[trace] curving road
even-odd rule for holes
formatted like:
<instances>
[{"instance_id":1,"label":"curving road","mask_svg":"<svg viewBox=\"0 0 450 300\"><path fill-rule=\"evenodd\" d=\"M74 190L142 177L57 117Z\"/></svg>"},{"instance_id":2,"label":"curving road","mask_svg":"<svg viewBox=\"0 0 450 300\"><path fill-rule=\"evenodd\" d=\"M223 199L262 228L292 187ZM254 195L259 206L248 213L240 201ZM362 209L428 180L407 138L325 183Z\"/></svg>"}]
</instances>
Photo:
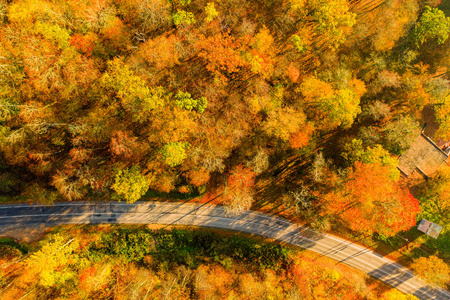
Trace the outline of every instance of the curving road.
<instances>
[{"instance_id":1,"label":"curving road","mask_svg":"<svg viewBox=\"0 0 450 300\"><path fill-rule=\"evenodd\" d=\"M251 211L238 215L230 215L223 207L207 204L181 203L147 202L138 202L131 204L112 202L105 203L83 202L61 202L51 206L19 204L9 205L0 205L0 235L8 235L10 231L19 228L38 226L45 226L49 227L65 224L87 224L104 223L190 225L231 230L253 234L278 240L296 246L307 249L331 258L360 270L408 294L413 294L420 299L450 299L450 293L446 290L429 287L412 274L410 270L378 254L371 250L334 236L319 233L305 227L296 225L282 218L267 214Z\"/></svg>"}]
</instances>

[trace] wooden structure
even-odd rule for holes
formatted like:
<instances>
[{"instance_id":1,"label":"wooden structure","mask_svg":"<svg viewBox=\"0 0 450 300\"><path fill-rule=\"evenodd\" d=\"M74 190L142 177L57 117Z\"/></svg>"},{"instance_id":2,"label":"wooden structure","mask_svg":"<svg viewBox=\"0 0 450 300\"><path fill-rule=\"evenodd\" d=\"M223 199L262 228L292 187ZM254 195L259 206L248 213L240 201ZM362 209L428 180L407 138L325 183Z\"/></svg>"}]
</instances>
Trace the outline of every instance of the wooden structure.
<instances>
[{"instance_id":1,"label":"wooden structure","mask_svg":"<svg viewBox=\"0 0 450 300\"><path fill-rule=\"evenodd\" d=\"M424 219L422 219L419 224L417 229L422 232L423 232L432 237L436 239L437 239L439 235L443 228L443 227L437 224Z\"/></svg>"},{"instance_id":2,"label":"wooden structure","mask_svg":"<svg viewBox=\"0 0 450 300\"><path fill-rule=\"evenodd\" d=\"M405 151L399 159L398 168L402 173L408 177L417 172L427 177L436 171L442 163L446 162L449 156L449 155L440 148L429 138L422 132L412 144L409 149Z\"/></svg>"}]
</instances>

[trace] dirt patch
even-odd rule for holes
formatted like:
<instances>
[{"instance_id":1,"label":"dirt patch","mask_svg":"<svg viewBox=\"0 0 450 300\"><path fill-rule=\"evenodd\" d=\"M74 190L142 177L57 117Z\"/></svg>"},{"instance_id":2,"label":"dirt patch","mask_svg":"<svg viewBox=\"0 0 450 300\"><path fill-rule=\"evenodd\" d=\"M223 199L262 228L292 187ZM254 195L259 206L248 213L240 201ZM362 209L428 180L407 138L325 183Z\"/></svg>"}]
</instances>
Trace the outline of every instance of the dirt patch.
<instances>
[{"instance_id":1,"label":"dirt patch","mask_svg":"<svg viewBox=\"0 0 450 300\"><path fill-rule=\"evenodd\" d=\"M9 237L10 237L22 242L31 243L39 240L42 239L45 234L50 228L44 225L39 225L41 226L36 226L24 228L3 228L0 232L0 236Z\"/></svg>"}]
</instances>

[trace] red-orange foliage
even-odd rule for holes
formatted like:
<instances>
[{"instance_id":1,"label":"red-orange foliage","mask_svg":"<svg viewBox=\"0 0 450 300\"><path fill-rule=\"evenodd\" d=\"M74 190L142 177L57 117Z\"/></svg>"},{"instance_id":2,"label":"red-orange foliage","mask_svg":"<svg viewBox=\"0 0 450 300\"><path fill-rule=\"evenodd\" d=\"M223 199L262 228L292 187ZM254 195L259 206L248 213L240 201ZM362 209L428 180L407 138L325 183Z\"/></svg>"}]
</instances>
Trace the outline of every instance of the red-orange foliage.
<instances>
[{"instance_id":1,"label":"red-orange foliage","mask_svg":"<svg viewBox=\"0 0 450 300\"><path fill-rule=\"evenodd\" d=\"M151 125L147 128L149 132L149 141L159 143L161 142L166 143L183 141L196 131L198 126L194 119L190 111L181 109L177 107L170 109L158 109L154 111Z\"/></svg>"},{"instance_id":2,"label":"red-orange foliage","mask_svg":"<svg viewBox=\"0 0 450 300\"><path fill-rule=\"evenodd\" d=\"M40 39L36 37L27 37L25 41L26 44L23 49L23 69L27 77L26 82L27 84L21 87L24 94L32 98L34 93L39 93L41 98L49 94L55 90L60 88L60 81L58 77L55 81L55 78L50 79L48 75L54 75L56 72L49 72L55 64L58 51L57 47L50 42L44 39Z\"/></svg>"},{"instance_id":3,"label":"red-orange foliage","mask_svg":"<svg viewBox=\"0 0 450 300\"><path fill-rule=\"evenodd\" d=\"M273 70L273 62L271 58L267 55L255 49L251 49L246 55L245 58L247 61L251 71L256 74L260 74L261 75L265 78L267 78L272 74Z\"/></svg>"},{"instance_id":4,"label":"red-orange foliage","mask_svg":"<svg viewBox=\"0 0 450 300\"><path fill-rule=\"evenodd\" d=\"M249 46L252 40L251 37L234 38L228 34L217 33L216 35L205 38L204 36L200 36L200 39L196 45L199 50L198 56L206 60L206 67L208 71L218 75L223 72L230 73L237 72L242 67L246 65L246 62L241 55Z\"/></svg>"},{"instance_id":5,"label":"red-orange foliage","mask_svg":"<svg viewBox=\"0 0 450 300\"><path fill-rule=\"evenodd\" d=\"M170 68L178 63L179 55L176 50L176 45L178 41L175 35L171 34L166 36L159 36L153 39L148 40L140 47L140 51L139 53L146 62L150 64L155 66L158 70L162 70L165 68Z\"/></svg>"},{"instance_id":6,"label":"red-orange foliage","mask_svg":"<svg viewBox=\"0 0 450 300\"><path fill-rule=\"evenodd\" d=\"M196 283L197 293L200 299L225 299L230 292L230 288L233 282L233 278L230 273L226 271L223 267L219 266L214 266L210 267L205 265L200 265L196 271Z\"/></svg>"},{"instance_id":7,"label":"red-orange foliage","mask_svg":"<svg viewBox=\"0 0 450 300\"><path fill-rule=\"evenodd\" d=\"M94 48L96 37L95 35L91 33L87 35L81 35L77 33L72 36L69 41L70 45L74 46L77 50L84 54L88 57L91 55Z\"/></svg>"},{"instance_id":8,"label":"red-orange foliage","mask_svg":"<svg viewBox=\"0 0 450 300\"><path fill-rule=\"evenodd\" d=\"M25 76L24 84L20 86L20 90L25 99L42 100L52 103L57 99L57 101L65 100L77 96L88 88L93 80L97 78L99 72L93 60L84 55L78 53L67 49L63 51L53 43L39 36L30 35L20 40L20 44L16 45L16 53L14 54L19 60L23 61L23 69ZM76 47L87 47L87 45L81 45L81 36L69 41ZM85 101L87 97L78 97L77 100ZM91 51L87 48L86 51Z\"/></svg>"},{"instance_id":9,"label":"red-orange foliage","mask_svg":"<svg viewBox=\"0 0 450 300\"><path fill-rule=\"evenodd\" d=\"M64 81L64 84L70 87L61 91L61 94L65 97L69 98L78 96L87 90L91 86L92 82L98 78L99 72L96 68L95 62L94 60L83 55L76 55L66 64L62 70L61 76ZM83 102L88 100L86 98Z\"/></svg>"},{"instance_id":10,"label":"red-orange foliage","mask_svg":"<svg viewBox=\"0 0 450 300\"><path fill-rule=\"evenodd\" d=\"M228 188L235 189L243 189L248 188L254 185L254 181L255 177L256 174L249 169L242 165L240 165L236 167L235 168L229 177L227 182Z\"/></svg>"},{"instance_id":11,"label":"red-orange foliage","mask_svg":"<svg viewBox=\"0 0 450 300\"><path fill-rule=\"evenodd\" d=\"M116 17L109 22L108 22L107 26L101 30L104 39L111 44L111 46L118 50L126 50L127 46L129 43L129 31L128 29L119 18Z\"/></svg>"},{"instance_id":12,"label":"red-orange foliage","mask_svg":"<svg viewBox=\"0 0 450 300\"><path fill-rule=\"evenodd\" d=\"M235 167L231 174L228 178L227 183L227 187L224 193L224 202L230 210L238 213L247 210L251 207L253 200L253 190L252 188L255 182L256 173L247 168L242 165L238 165L240 166Z\"/></svg>"},{"instance_id":13,"label":"red-orange foliage","mask_svg":"<svg viewBox=\"0 0 450 300\"><path fill-rule=\"evenodd\" d=\"M111 152L116 156L122 156L125 158L129 158L132 156L133 152L137 146L136 139L137 138L133 136L129 133L125 132L119 130L119 131L114 132L112 138L111 137L110 148Z\"/></svg>"},{"instance_id":14,"label":"red-orange foliage","mask_svg":"<svg viewBox=\"0 0 450 300\"><path fill-rule=\"evenodd\" d=\"M78 287L83 290L88 290L90 289L89 284L90 286L90 280L96 273L96 268L94 267L90 267L88 268L82 272L79 278L79 285Z\"/></svg>"},{"instance_id":15,"label":"red-orange foliage","mask_svg":"<svg viewBox=\"0 0 450 300\"><path fill-rule=\"evenodd\" d=\"M71 156L72 161L77 162L83 162L87 161L90 157L90 154L88 150L80 147L73 147L69 152L70 158Z\"/></svg>"},{"instance_id":16,"label":"red-orange foliage","mask_svg":"<svg viewBox=\"0 0 450 300\"><path fill-rule=\"evenodd\" d=\"M153 184L152 188L165 193L169 193L171 190L175 189L174 178L171 174L164 174L159 177L157 181Z\"/></svg>"},{"instance_id":17,"label":"red-orange foliage","mask_svg":"<svg viewBox=\"0 0 450 300\"><path fill-rule=\"evenodd\" d=\"M300 75L300 71L292 63L288 66L287 70L287 74L291 81L295 83L298 79Z\"/></svg>"},{"instance_id":18,"label":"red-orange foliage","mask_svg":"<svg viewBox=\"0 0 450 300\"><path fill-rule=\"evenodd\" d=\"M329 194L327 209L332 213L336 215L353 230L364 233L371 234L375 232L388 236L391 236L400 231L407 230L416 224L415 216L419 213L420 209L418 201L408 192L401 189L396 182L391 179L389 175L390 174L389 167L378 164L365 164L360 162L356 162L353 169L348 176L346 181L344 190L330 196Z\"/></svg>"},{"instance_id":19,"label":"red-orange foliage","mask_svg":"<svg viewBox=\"0 0 450 300\"><path fill-rule=\"evenodd\" d=\"M192 192L191 191L191 189L187 186L181 186L178 190L179 192L183 194L188 193Z\"/></svg>"},{"instance_id":20,"label":"red-orange foliage","mask_svg":"<svg viewBox=\"0 0 450 300\"><path fill-rule=\"evenodd\" d=\"M312 125L306 124L308 125L303 126L302 130L294 133L291 136L289 140L291 148L295 149L299 149L307 145L308 145L310 139L314 129Z\"/></svg>"},{"instance_id":21,"label":"red-orange foliage","mask_svg":"<svg viewBox=\"0 0 450 300\"><path fill-rule=\"evenodd\" d=\"M303 299L341 299L341 295L345 295L345 299L362 299L363 297L362 292L354 288L356 277L350 277L346 270L333 262L332 260L324 259L319 260L311 255L307 254L296 259L295 263L291 266L290 271L292 275L294 283L305 298ZM363 292L368 294L368 288Z\"/></svg>"},{"instance_id":22,"label":"red-orange foliage","mask_svg":"<svg viewBox=\"0 0 450 300\"><path fill-rule=\"evenodd\" d=\"M210 177L210 172L201 166L199 169L192 169L187 172L187 176L189 180L190 183L197 187L205 184L209 181Z\"/></svg>"}]
</instances>

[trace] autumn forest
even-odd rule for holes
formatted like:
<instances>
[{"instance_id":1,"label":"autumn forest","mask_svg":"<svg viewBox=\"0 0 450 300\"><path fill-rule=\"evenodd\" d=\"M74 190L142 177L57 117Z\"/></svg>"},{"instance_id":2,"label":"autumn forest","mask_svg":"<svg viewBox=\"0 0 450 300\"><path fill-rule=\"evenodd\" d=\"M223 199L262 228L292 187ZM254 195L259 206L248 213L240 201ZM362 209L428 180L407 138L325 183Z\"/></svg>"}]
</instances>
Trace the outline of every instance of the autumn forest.
<instances>
[{"instance_id":1,"label":"autumn forest","mask_svg":"<svg viewBox=\"0 0 450 300\"><path fill-rule=\"evenodd\" d=\"M450 4L439 0L134 0L0 0L0 203L22 202L51 204L57 201L134 201L150 199L178 200L183 199L224 205L234 215L251 208L269 212L351 239L363 238L365 244L383 251L427 277L424 271L431 265L440 266L439 278L426 278L433 284L444 287L450 284L450 167L444 164L426 179L409 179L397 169L399 157L413 144L427 121L423 111L431 111L433 128L431 140L450 142ZM117 282L136 275L148 284L159 279L161 299L175 291L166 287L174 280L179 299L222 299L232 293L254 299L242 282L253 282L262 295L285 300L295 279L310 282L318 296L309 297L308 286L299 287L291 299L342 299L326 297L327 283L349 299L411 299L392 290L390 294L370 281L365 294L347 288L347 271L332 269L327 262L321 262L320 278L309 278L311 256L270 244L260 251L283 253L277 260L244 267L244 257L223 253L230 263L219 260L214 244L191 261L169 266L169 259L143 251L136 256L101 252L99 246L122 234L153 246L168 233L111 228L102 233L91 233L83 246L70 242L69 253L77 253L77 263L62 254L63 265L73 277L63 278L53 270L42 274L32 293L45 289L48 297L73 297L73 290L64 290L64 281L86 285L86 293L79 298L132 299L128 289L101 290L112 273ZM35 252L25 263L32 264L44 257L47 247L69 243L60 233L54 233L25 252L18 243L0 239L5 254L0 263ZM0 269L0 294L16 275L15 290L21 292L35 274L30 266L27 274L12 268L6 277ZM414 227L423 217L444 227L439 240L420 235ZM87 237L85 227L71 233ZM212 278L214 273L222 274L223 283ZM136 288L136 299L142 299L141 287ZM182 231L186 236L202 234ZM121 260L116 265L106 260ZM202 284L210 288L194 289Z\"/></svg>"}]
</instances>

